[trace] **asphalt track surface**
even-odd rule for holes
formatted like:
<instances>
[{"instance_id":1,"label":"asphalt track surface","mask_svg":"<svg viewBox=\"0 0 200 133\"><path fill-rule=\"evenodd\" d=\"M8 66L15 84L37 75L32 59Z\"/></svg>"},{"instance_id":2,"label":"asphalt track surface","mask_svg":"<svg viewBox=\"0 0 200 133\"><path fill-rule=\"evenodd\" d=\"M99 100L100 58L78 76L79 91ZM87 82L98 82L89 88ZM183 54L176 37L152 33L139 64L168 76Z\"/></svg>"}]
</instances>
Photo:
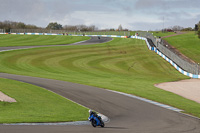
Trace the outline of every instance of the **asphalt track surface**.
<instances>
[{"instance_id":1,"label":"asphalt track surface","mask_svg":"<svg viewBox=\"0 0 200 133\"><path fill-rule=\"evenodd\" d=\"M109 117L110 121L109 123L106 123L105 128L94 128L90 125L45 125L26 126L10 125L0 125L0 133L78 133L76 132L85 133L148 133L200 133L200 120L183 114L166 109L160 107L137 99L132 98L103 89L79 84L62 81L34 77L24 76L2 73L0 73L0 77L5 78L16 80L36 85L52 91L69 99L87 107L97 111ZM93 37L89 42L96 42L95 40L100 41ZM82 43L74 44L75 45L79 45ZM110 40L105 39L106 42ZM87 43L88 42L84 42L83 45Z\"/></svg>"}]
</instances>

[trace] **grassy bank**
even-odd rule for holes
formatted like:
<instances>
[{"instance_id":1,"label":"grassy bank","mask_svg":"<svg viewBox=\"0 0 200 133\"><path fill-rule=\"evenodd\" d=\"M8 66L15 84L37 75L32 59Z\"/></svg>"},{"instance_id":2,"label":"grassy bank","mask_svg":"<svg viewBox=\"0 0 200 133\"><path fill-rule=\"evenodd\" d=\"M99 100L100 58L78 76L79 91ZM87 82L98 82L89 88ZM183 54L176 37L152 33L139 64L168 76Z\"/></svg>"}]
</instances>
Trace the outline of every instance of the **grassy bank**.
<instances>
[{"instance_id":1,"label":"grassy bank","mask_svg":"<svg viewBox=\"0 0 200 133\"><path fill-rule=\"evenodd\" d=\"M176 48L182 53L191 59L198 63L200 63L200 40L197 35L196 36L194 32L188 32L190 33L182 34L180 35L167 38L164 39L167 40L170 44Z\"/></svg>"},{"instance_id":2,"label":"grassy bank","mask_svg":"<svg viewBox=\"0 0 200 133\"><path fill-rule=\"evenodd\" d=\"M161 37L172 35L177 33L173 32L169 32L155 31L151 31L151 34L152 32L154 36Z\"/></svg>"},{"instance_id":3,"label":"grassy bank","mask_svg":"<svg viewBox=\"0 0 200 133\"><path fill-rule=\"evenodd\" d=\"M41 48L13 51L4 53L0 53L0 62L1 72L11 73L25 75L48 78L62 80L94 86L119 91L136 95L160 102L166 104L177 107L184 110L188 113L190 113L200 117L200 104L197 103L174 94L154 87L154 84L164 82L181 80L188 78L178 72L170 65L160 57L153 52L148 50L144 41L140 40L115 38L113 41L107 43L96 45L72 46L63 47Z\"/></svg>"},{"instance_id":4,"label":"grassy bank","mask_svg":"<svg viewBox=\"0 0 200 133\"><path fill-rule=\"evenodd\" d=\"M59 35L61 36L47 35L0 35L0 47L11 46L27 46L44 45L51 45L64 44L68 44L77 42L90 39L88 38L90 37L83 37L81 36L77 37L69 36L65 36Z\"/></svg>"},{"instance_id":5,"label":"grassy bank","mask_svg":"<svg viewBox=\"0 0 200 133\"><path fill-rule=\"evenodd\" d=\"M153 33L153 36L161 37L170 35L177 34L173 32L169 32L155 31L149 31L149 33ZM130 35L135 35L135 33L139 33L143 31L132 31L131 30ZM144 32L146 32L145 30Z\"/></svg>"},{"instance_id":6,"label":"grassy bank","mask_svg":"<svg viewBox=\"0 0 200 133\"><path fill-rule=\"evenodd\" d=\"M20 82L12 80L4 79L0 78L0 91L1 91L6 94L17 100L17 102L15 103L0 102L0 123L33 122L55 122L83 120L87 120L88 111L89 110L68 100L56 94L39 87L25 83Z\"/></svg>"}]
</instances>

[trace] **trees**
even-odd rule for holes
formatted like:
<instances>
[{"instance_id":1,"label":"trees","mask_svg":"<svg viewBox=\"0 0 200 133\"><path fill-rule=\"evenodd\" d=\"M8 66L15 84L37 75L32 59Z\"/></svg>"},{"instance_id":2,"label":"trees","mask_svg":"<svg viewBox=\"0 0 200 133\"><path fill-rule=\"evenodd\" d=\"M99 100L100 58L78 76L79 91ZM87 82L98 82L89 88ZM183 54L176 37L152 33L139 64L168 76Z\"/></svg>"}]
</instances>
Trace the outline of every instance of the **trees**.
<instances>
[{"instance_id":1,"label":"trees","mask_svg":"<svg viewBox=\"0 0 200 133\"><path fill-rule=\"evenodd\" d=\"M198 24L195 24L195 31L198 31Z\"/></svg>"},{"instance_id":2,"label":"trees","mask_svg":"<svg viewBox=\"0 0 200 133\"><path fill-rule=\"evenodd\" d=\"M18 23L17 23L16 27L20 29L25 29L26 25L24 23L20 22Z\"/></svg>"},{"instance_id":3,"label":"trees","mask_svg":"<svg viewBox=\"0 0 200 133\"><path fill-rule=\"evenodd\" d=\"M199 38L200 38L200 20L199 23L197 25L197 31L198 29L197 33Z\"/></svg>"},{"instance_id":4,"label":"trees","mask_svg":"<svg viewBox=\"0 0 200 133\"><path fill-rule=\"evenodd\" d=\"M88 26L84 25L73 25L75 26L69 25L65 25L63 29L70 31L80 31L84 32L87 31L93 31L97 30L97 26L96 28L95 25Z\"/></svg>"},{"instance_id":5,"label":"trees","mask_svg":"<svg viewBox=\"0 0 200 133\"><path fill-rule=\"evenodd\" d=\"M195 31L196 31L199 38L200 38L200 21L196 24L195 25Z\"/></svg>"},{"instance_id":6,"label":"trees","mask_svg":"<svg viewBox=\"0 0 200 133\"><path fill-rule=\"evenodd\" d=\"M10 21L7 20L2 22L0 20L0 29L5 29L6 32L10 32L10 29L36 29L40 28L34 25L26 25L26 24L22 22L18 22Z\"/></svg>"},{"instance_id":7,"label":"trees","mask_svg":"<svg viewBox=\"0 0 200 133\"><path fill-rule=\"evenodd\" d=\"M185 28L180 31L191 31L195 30L191 27L187 27L189 28Z\"/></svg>"},{"instance_id":8,"label":"trees","mask_svg":"<svg viewBox=\"0 0 200 133\"><path fill-rule=\"evenodd\" d=\"M174 26L173 26L170 28L174 31L180 31L185 28L177 25Z\"/></svg>"},{"instance_id":9,"label":"trees","mask_svg":"<svg viewBox=\"0 0 200 133\"><path fill-rule=\"evenodd\" d=\"M122 31L123 29L121 23L118 28L119 31Z\"/></svg>"},{"instance_id":10,"label":"trees","mask_svg":"<svg viewBox=\"0 0 200 133\"><path fill-rule=\"evenodd\" d=\"M77 26L69 25L65 25L63 28L64 30L71 31L78 31Z\"/></svg>"},{"instance_id":11,"label":"trees","mask_svg":"<svg viewBox=\"0 0 200 133\"><path fill-rule=\"evenodd\" d=\"M52 23L54 22L51 22L51 24L50 22L46 28L47 29L58 30L62 29L62 25L57 23L57 22Z\"/></svg>"}]
</instances>

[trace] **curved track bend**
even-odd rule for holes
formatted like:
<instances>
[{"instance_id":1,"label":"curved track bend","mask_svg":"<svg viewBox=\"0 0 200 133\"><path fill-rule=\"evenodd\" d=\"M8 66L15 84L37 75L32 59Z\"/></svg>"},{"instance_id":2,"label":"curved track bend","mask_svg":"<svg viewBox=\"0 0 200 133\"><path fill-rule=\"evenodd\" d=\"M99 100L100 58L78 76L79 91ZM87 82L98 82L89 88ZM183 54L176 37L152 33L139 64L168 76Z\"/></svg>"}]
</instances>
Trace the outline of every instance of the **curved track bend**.
<instances>
[{"instance_id":1,"label":"curved track bend","mask_svg":"<svg viewBox=\"0 0 200 133\"><path fill-rule=\"evenodd\" d=\"M0 73L0 77L5 78L16 80L28 83L39 86L54 92L67 98L78 103L95 110L109 117L111 122L107 123L105 128L94 128L90 125L83 125L79 126L73 125L68 125L62 126L56 125L46 126L42 125L34 126L0 125L0 132L3 133L65 133L67 132L72 133L76 132L87 133L99 132L108 133L200 133L200 120L184 115L180 113L165 109L136 99L132 98L99 88L62 81L34 77L24 76L2 73ZM98 39L93 37L90 41L94 44ZM83 44L87 44L87 42L77 44L79 45ZM106 42L110 40L105 39Z\"/></svg>"}]
</instances>

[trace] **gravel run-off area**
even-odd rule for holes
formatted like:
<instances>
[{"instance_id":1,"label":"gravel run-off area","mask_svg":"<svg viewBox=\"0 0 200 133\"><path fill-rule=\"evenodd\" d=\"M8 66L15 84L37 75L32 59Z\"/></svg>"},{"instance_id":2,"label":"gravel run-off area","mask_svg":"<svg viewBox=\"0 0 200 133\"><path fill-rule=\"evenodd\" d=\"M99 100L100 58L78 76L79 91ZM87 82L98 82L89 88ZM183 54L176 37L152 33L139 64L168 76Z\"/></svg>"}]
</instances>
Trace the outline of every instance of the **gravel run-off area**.
<instances>
[{"instance_id":1,"label":"gravel run-off area","mask_svg":"<svg viewBox=\"0 0 200 133\"><path fill-rule=\"evenodd\" d=\"M157 84L155 84L155 86L161 89L172 92L173 93L177 94L186 98L197 102L200 103L200 79L186 79L188 80L184 80L175 82L169 82Z\"/></svg>"}]
</instances>

